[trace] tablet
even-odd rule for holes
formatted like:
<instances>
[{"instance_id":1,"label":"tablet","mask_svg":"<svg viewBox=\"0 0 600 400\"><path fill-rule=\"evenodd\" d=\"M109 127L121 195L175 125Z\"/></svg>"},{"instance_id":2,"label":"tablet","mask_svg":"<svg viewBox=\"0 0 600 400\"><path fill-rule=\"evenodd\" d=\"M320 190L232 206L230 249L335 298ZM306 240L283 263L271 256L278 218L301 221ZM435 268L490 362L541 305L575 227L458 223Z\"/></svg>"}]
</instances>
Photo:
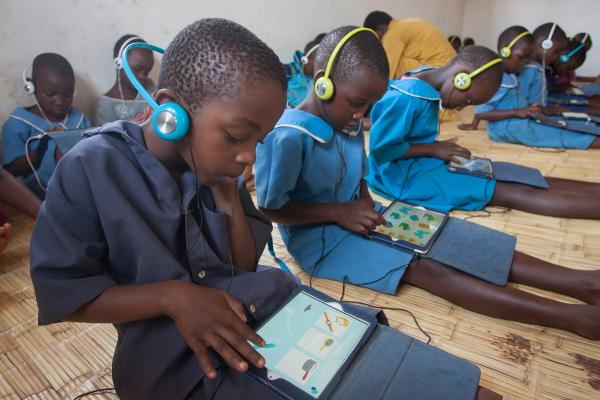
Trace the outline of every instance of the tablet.
<instances>
[{"instance_id":1,"label":"tablet","mask_svg":"<svg viewBox=\"0 0 600 400\"><path fill-rule=\"evenodd\" d=\"M395 201L384 211L383 215L388 225L377 226L370 236L374 240L380 241L393 246L399 247L416 252L420 254L426 254L434 243L437 236L442 229L448 218L448 214L442 212L430 210L420 206L416 206L405 202Z\"/></svg>"},{"instance_id":2,"label":"tablet","mask_svg":"<svg viewBox=\"0 0 600 400\"><path fill-rule=\"evenodd\" d=\"M260 370L252 368L252 372L260 381L286 397L294 399L319 399L326 398L334 388L353 358L367 341L377 324L375 318L362 314L358 310L344 311L339 303L312 289L302 285L285 304L257 329L257 333L267 342L263 348L253 346L266 359L266 368Z\"/></svg>"},{"instance_id":3,"label":"tablet","mask_svg":"<svg viewBox=\"0 0 600 400\"><path fill-rule=\"evenodd\" d=\"M494 176L492 161L489 159L476 157L468 159L456 155L455 160L451 160L448 164L448 170L452 172L488 178L493 178Z\"/></svg>"}]
</instances>

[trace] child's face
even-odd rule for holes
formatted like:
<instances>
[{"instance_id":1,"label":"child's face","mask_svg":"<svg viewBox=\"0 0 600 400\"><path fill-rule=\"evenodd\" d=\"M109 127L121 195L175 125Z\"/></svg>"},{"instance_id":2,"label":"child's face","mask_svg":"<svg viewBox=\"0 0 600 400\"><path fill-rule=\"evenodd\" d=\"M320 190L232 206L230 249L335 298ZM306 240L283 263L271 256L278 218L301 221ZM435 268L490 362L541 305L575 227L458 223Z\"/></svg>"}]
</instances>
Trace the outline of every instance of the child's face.
<instances>
[{"instance_id":1,"label":"child's face","mask_svg":"<svg viewBox=\"0 0 600 400\"><path fill-rule=\"evenodd\" d=\"M339 82L335 82L335 91L332 100L323 102L323 117L335 130L340 131L346 129L350 129L357 124L367 111L369 107L375 103L385 94L388 85L388 81L380 77L369 68L363 67L350 79L346 79Z\"/></svg>"},{"instance_id":2,"label":"child's face","mask_svg":"<svg viewBox=\"0 0 600 400\"><path fill-rule=\"evenodd\" d=\"M555 74L562 74L570 72L575 70L580 67L584 63L580 60L572 57L566 63L562 62L559 57L554 63L553 66L553 70ZM561 55L566 55L570 52L566 51L562 51Z\"/></svg>"},{"instance_id":3,"label":"child's face","mask_svg":"<svg viewBox=\"0 0 600 400\"><path fill-rule=\"evenodd\" d=\"M61 119L65 117L72 104L74 92L74 78L68 74L55 72L50 70L41 70L37 75L35 82L36 91L35 94L37 102L42 109L44 113L48 118Z\"/></svg>"},{"instance_id":4,"label":"child's face","mask_svg":"<svg viewBox=\"0 0 600 400\"><path fill-rule=\"evenodd\" d=\"M519 43L512 47L511 54L508 58L503 60L503 65L505 72L510 73L516 73L520 72L523 68L527 60L531 58L533 51L534 43L523 42Z\"/></svg>"},{"instance_id":5,"label":"child's face","mask_svg":"<svg viewBox=\"0 0 600 400\"><path fill-rule=\"evenodd\" d=\"M192 170L195 164L199 181L208 186L234 182L243 173L245 166L251 166L255 161L256 146L274 127L285 108L286 96L280 85L271 80L242 91L238 95L207 101L192 117L188 139L180 140L179 152ZM191 159L189 148L190 142L193 147L194 160Z\"/></svg>"},{"instance_id":6,"label":"child's face","mask_svg":"<svg viewBox=\"0 0 600 400\"><path fill-rule=\"evenodd\" d=\"M148 76L154 65L154 57L151 51L143 49L133 49L128 54L128 62L137 80L143 83L148 79ZM123 70L121 70L121 81L126 83L130 88L134 88L132 84L125 74Z\"/></svg>"}]
</instances>

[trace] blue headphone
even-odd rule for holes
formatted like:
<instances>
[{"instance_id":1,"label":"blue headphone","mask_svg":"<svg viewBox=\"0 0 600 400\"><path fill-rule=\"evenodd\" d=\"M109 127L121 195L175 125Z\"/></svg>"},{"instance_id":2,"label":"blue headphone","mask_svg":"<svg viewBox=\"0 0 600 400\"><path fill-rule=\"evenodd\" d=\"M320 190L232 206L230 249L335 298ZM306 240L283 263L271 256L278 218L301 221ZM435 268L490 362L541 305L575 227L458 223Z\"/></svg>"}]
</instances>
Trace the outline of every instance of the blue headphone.
<instances>
[{"instance_id":1,"label":"blue headphone","mask_svg":"<svg viewBox=\"0 0 600 400\"><path fill-rule=\"evenodd\" d=\"M589 36L587 32L585 34L579 45L574 49L566 55L564 54L559 57L559 60L563 63L565 63L569 61L574 55L585 47L585 42Z\"/></svg>"},{"instance_id":2,"label":"blue headphone","mask_svg":"<svg viewBox=\"0 0 600 400\"><path fill-rule=\"evenodd\" d=\"M129 44L121 54L121 62L126 75L140 95L144 98L154 111L152 118L152 126L159 137L165 140L171 141L175 141L179 140L185 136L189 129L189 117L187 111L180 105L174 102L168 102L159 105L136 78L128 62L128 54L132 49L139 48L150 50L161 54L165 54L165 50L157 46L151 44L139 42Z\"/></svg>"}]
</instances>

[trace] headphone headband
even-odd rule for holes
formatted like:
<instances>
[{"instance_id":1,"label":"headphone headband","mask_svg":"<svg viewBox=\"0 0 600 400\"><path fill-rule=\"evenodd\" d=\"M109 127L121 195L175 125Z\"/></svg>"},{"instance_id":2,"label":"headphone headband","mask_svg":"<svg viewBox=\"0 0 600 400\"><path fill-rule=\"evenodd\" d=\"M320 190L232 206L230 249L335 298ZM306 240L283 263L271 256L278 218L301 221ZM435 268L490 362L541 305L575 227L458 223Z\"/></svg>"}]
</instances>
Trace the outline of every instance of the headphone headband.
<instances>
[{"instance_id":1,"label":"headphone headband","mask_svg":"<svg viewBox=\"0 0 600 400\"><path fill-rule=\"evenodd\" d=\"M304 54L301 58L301 62L303 65L308 64L310 55L320 47L320 44L316 44L308 50L306 54Z\"/></svg>"},{"instance_id":2,"label":"headphone headband","mask_svg":"<svg viewBox=\"0 0 600 400\"><path fill-rule=\"evenodd\" d=\"M455 75L453 82L456 89L463 91L467 90L471 85L472 79L483 72L497 64L502 62L502 58L495 58L471 72L469 73L465 72L461 72Z\"/></svg>"},{"instance_id":3,"label":"headphone headband","mask_svg":"<svg viewBox=\"0 0 600 400\"><path fill-rule=\"evenodd\" d=\"M337 55L345 44L347 42L355 35L363 31L371 32L378 37L375 31L369 28L362 27L354 29L344 36L336 46L333 51L329 58L325 73L324 78L329 79L330 74L333 67L334 62L337 56Z\"/></svg>"},{"instance_id":4,"label":"headphone headband","mask_svg":"<svg viewBox=\"0 0 600 400\"><path fill-rule=\"evenodd\" d=\"M141 41L144 42L142 38L138 36L132 36L123 42L119 49L118 53L114 59L115 66L118 70L123 68L123 64L121 60L121 57L126 47L133 42L137 40L137 41Z\"/></svg>"},{"instance_id":5,"label":"headphone headband","mask_svg":"<svg viewBox=\"0 0 600 400\"><path fill-rule=\"evenodd\" d=\"M159 105L156 101L147 91L143 85L139 82L128 63L128 54L132 49L139 48L150 50L164 55L165 50L157 46L143 42L136 42L128 45L121 54L120 60L126 75L140 95L147 101L154 111L152 118L152 125L157 135L163 139L171 141L177 141L186 135L189 129L189 117L187 111L180 105L174 102L167 102Z\"/></svg>"},{"instance_id":6,"label":"headphone headband","mask_svg":"<svg viewBox=\"0 0 600 400\"><path fill-rule=\"evenodd\" d=\"M553 23L553 24L547 38L542 42L541 46L543 50L548 50L552 48L553 47L553 43L552 39L555 31L557 27L557 23Z\"/></svg>"},{"instance_id":7,"label":"headphone headband","mask_svg":"<svg viewBox=\"0 0 600 400\"><path fill-rule=\"evenodd\" d=\"M355 28L343 37L337 44L329 58L326 68L324 76L319 78L315 83L314 88L316 94L318 98L324 101L330 100L333 97L335 88L333 81L329 78L337 55L344 45L356 34L364 31L372 33L379 40L377 33L371 29L362 27L360 28Z\"/></svg>"}]
</instances>

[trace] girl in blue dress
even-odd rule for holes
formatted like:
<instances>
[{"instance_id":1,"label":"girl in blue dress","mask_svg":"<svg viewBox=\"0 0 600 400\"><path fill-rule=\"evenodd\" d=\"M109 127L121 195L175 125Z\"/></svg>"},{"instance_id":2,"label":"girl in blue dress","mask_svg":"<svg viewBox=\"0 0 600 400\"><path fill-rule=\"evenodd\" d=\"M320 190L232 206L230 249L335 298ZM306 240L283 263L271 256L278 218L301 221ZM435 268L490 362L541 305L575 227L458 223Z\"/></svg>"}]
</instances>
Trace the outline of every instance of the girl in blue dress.
<instances>
[{"instance_id":1,"label":"girl in blue dress","mask_svg":"<svg viewBox=\"0 0 600 400\"><path fill-rule=\"evenodd\" d=\"M394 294L400 281L422 288L470 310L495 317L562 328L593 339L600 339L600 294L590 294L589 288L600 286L600 271L577 271L554 265L515 251L508 275L509 281L572 295L588 305L572 305L537 296L507 285L495 285L432 260L413 256L369 239L365 235L383 221L367 189L364 178L367 174L361 131L352 129L371 105L384 95L387 86L388 68L385 53L376 37L362 32L349 39L338 54L330 74L336 83L332 98L323 101L313 90L297 109L286 111L264 142L257 147L256 176L258 205L264 213L277 223L286 247L302 268L313 276L344 281ZM330 33L323 39L315 61L317 87L333 50L351 28L343 27ZM459 105L486 100L469 90L452 96L452 104ZM481 46L468 46L464 51L474 52L477 62L481 61ZM468 68L464 57L453 68Z\"/></svg>"},{"instance_id":2,"label":"girl in blue dress","mask_svg":"<svg viewBox=\"0 0 600 400\"><path fill-rule=\"evenodd\" d=\"M476 108L476 118L488 121L488 132L491 139L497 142L515 143L536 147L566 148L573 149L600 148L600 137L537 123L529 116L536 114L558 114L561 110L557 107L546 107L548 96L543 62L548 65L556 61L567 44L566 35L557 25L552 34L553 47L545 51L541 46L552 30L553 24L544 24L536 29L532 35L525 37L516 43L510 58L515 58L517 52L530 59L526 62L511 67L505 63L505 71L508 75L503 81L503 85L491 100ZM512 26L500 35L499 42L499 50L512 39L510 32L518 32Z\"/></svg>"},{"instance_id":3,"label":"girl in blue dress","mask_svg":"<svg viewBox=\"0 0 600 400\"><path fill-rule=\"evenodd\" d=\"M90 121L82 112L71 106L74 93L74 75L72 67L64 57L54 53L45 53L37 56L32 65L32 76L25 79L26 90L32 95L36 105L29 107L18 107L14 112L10 114L2 129L3 163L4 168L17 177L23 177L26 185L40 197L44 198L44 190L56 166L56 161L61 157L54 142L47 135L35 141L32 138L50 131L86 128L90 126ZM35 172L31 168L30 163L34 166Z\"/></svg>"},{"instance_id":4,"label":"girl in blue dress","mask_svg":"<svg viewBox=\"0 0 600 400\"><path fill-rule=\"evenodd\" d=\"M539 214L559 217L600 219L600 185L557 178L544 178L549 188L545 189L519 183L503 182L483 177L461 174L449 171L447 163L457 156L469 158L471 154L469 150L458 145L455 139L437 141L439 130L438 118L440 103L446 108L483 103L497 90L502 71L499 64L485 71L473 79L472 88L466 91L456 90L451 82L458 71L455 60L445 67L437 69L422 69L408 74L400 80L390 82L388 90L381 100L374 105L371 114L372 127L370 133L369 173L367 181L372 190L389 199L400 199L443 211L455 209L466 210L480 210L487 206L502 206ZM492 51L479 47L468 47L463 50L463 57L474 59L474 54L483 52L487 53L487 61L497 57ZM511 76L505 74L502 85L507 87L511 82ZM512 57L521 57L520 48L515 46ZM474 64L473 70L480 66Z\"/></svg>"}]
</instances>

